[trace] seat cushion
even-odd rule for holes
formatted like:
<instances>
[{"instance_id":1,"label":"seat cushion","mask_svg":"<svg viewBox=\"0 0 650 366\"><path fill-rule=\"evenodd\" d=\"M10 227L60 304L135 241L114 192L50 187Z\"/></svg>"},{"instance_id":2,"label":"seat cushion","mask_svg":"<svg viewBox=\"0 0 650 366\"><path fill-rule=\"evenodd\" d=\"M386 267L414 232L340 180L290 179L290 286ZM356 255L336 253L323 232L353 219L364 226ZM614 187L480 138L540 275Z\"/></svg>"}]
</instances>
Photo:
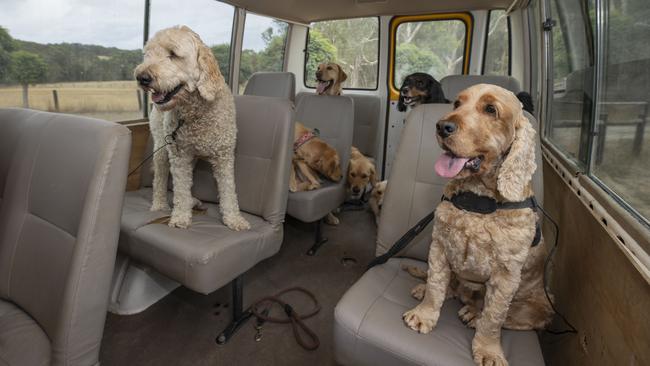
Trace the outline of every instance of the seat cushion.
<instances>
[{"instance_id":1,"label":"seat cushion","mask_svg":"<svg viewBox=\"0 0 650 366\"><path fill-rule=\"evenodd\" d=\"M283 238L281 226L272 224L259 217L241 212L251 225L251 230L239 232L232 231L222 223L218 205L210 203L203 204L207 211L193 216L192 225L186 229L171 228L165 224L149 224L152 220L166 216L170 212L150 212L151 189L144 189L134 192L129 192L125 199L122 220L122 229L120 239L120 250L135 259L147 264L166 276L197 292L208 294L221 287L249 269L258 262L276 253L279 249Z\"/></svg>"},{"instance_id":2,"label":"seat cushion","mask_svg":"<svg viewBox=\"0 0 650 366\"><path fill-rule=\"evenodd\" d=\"M419 303L410 294L411 288L422 281L412 277L400 268L404 264L415 265L426 270L426 263L411 259L395 258L382 265L374 267L365 273L360 280L351 287L339 302L335 309L334 341L335 357L340 364L349 365L425 365L452 366L461 365L474 366L471 353L471 342L475 331L467 327L458 319L457 312L462 305L456 300L449 300L444 303L437 326L431 333L424 335L411 330L403 323L402 314ZM544 365L543 359L536 333L532 331L520 331L502 330L502 343L505 354L511 366L521 366Z\"/></svg>"},{"instance_id":3,"label":"seat cushion","mask_svg":"<svg viewBox=\"0 0 650 366\"><path fill-rule=\"evenodd\" d=\"M37 323L27 314L11 303L6 301L0 300L0 364L5 365L14 365L18 366L27 365L33 366L50 365L50 360L51 348L49 339Z\"/></svg>"},{"instance_id":4,"label":"seat cushion","mask_svg":"<svg viewBox=\"0 0 650 366\"><path fill-rule=\"evenodd\" d=\"M319 189L301 192L290 192L287 208L287 213L291 216L303 222L313 222L322 218L342 204L345 198L345 186L341 183L324 182Z\"/></svg>"}]
</instances>

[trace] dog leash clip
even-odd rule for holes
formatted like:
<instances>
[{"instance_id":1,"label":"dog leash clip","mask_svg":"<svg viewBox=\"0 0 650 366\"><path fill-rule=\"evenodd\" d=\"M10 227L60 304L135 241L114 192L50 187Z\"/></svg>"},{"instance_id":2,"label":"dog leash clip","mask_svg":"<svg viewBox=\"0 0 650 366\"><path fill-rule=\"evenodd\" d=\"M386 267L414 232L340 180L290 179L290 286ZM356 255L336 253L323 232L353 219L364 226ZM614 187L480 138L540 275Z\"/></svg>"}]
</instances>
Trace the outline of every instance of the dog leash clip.
<instances>
[{"instance_id":1,"label":"dog leash clip","mask_svg":"<svg viewBox=\"0 0 650 366\"><path fill-rule=\"evenodd\" d=\"M255 328L256 332L254 338L255 342L260 342L262 339L263 333L262 335L262 330L263 326L266 321L265 319L261 318L258 317L256 321ZM262 312L261 314L265 317L267 317L269 313L270 309L271 308L265 308Z\"/></svg>"}]
</instances>

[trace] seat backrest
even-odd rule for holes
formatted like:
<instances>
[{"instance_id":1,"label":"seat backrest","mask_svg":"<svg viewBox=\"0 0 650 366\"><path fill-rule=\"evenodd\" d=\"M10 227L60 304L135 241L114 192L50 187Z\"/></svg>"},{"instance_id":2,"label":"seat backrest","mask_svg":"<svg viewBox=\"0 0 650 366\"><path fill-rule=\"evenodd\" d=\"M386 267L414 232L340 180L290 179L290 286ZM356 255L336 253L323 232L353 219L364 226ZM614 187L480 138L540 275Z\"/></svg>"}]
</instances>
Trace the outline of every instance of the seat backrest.
<instances>
[{"instance_id":1,"label":"seat backrest","mask_svg":"<svg viewBox=\"0 0 650 366\"><path fill-rule=\"evenodd\" d=\"M281 225L284 219L287 203L289 170L292 153L294 123L292 103L287 99L272 97L248 96L235 96L236 120L238 130L235 157L235 172L236 190L241 210L261 217L275 225ZM192 191L193 196L204 202L218 203L218 192L211 166L203 160L198 160L194 172ZM151 186L152 182L151 165L149 161L142 169L142 186ZM146 155L150 154L152 145L150 136L148 151Z\"/></svg>"},{"instance_id":2,"label":"seat backrest","mask_svg":"<svg viewBox=\"0 0 650 366\"><path fill-rule=\"evenodd\" d=\"M354 102L349 96L326 96L311 94L301 96L296 109L295 121L302 123L309 128L317 128L320 132L320 137L325 141L336 149L339 155L343 177L340 183L344 183L347 176L346 174L353 137Z\"/></svg>"},{"instance_id":3,"label":"seat backrest","mask_svg":"<svg viewBox=\"0 0 650 366\"><path fill-rule=\"evenodd\" d=\"M4 193L5 184L13 156L22 131L24 130L24 120L15 117L20 114L22 118L28 118L36 113L35 111L14 109L4 109L0 121L0 145L0 204L1 206Z\"/></svg>"},{"instance_id":4,"label":"seat backrest","mask_svg":"<svg viewBox=\"0 0 650 366\"><path fill-rule=\"evenodd\" d=\"M345 96L352 98L354 102L354 123L353 140L352 145L356 147L365 155L369 157L376 157L377 130L379 127L379 121L381 110L381 101L379 97L372 95L346 94ZM302 97L315 94L303 92L296 95L296 104L299 104Z\"/></svg>"},{"instance_id":5,"label":"seat backrest","mask_svg":"<svg viewBox=\"0 0 650 366\"><path fill-rule=\"evenodd\" d=\"M449 100L453 101L458 94L463 90L473 85L483 83L496 85L511 91L516 94L520 92L521 88L519 82L513 77L507 76L485 75L450 75L441 79L440 83L446 98Z\"/></svg>"},{"instance_id":6,"label":"seat backrest","mask_svg":"<svg viewBox=\"0 0 650 366\"><path fill-rule=\"evenodd\" d=\"M293 101L295 97L295 75L290 72L256 72L249 78L243 94L248 95L285 98Z\"/></svg>"},{"instance_id":7,"label":"seat backrest","mask_svg":"<svg viewBox=\"0 0 650 366\"><path fill-rule=\"evenodd\" d=\"M131 141L130 132L126 127L100 120L66 115L13 109L0 111L0 120L14 119L23 123L24 131L15 149L6 183L4 200L0 210L0 297L14 303L31 316L42 328L52 343L52 365L97 365L107 306L109 289L116 255L122 205L126 182Z\"/></svg>"},{"instance_id":8,"label":"seat backrest","mask_svg":"<svg viewBox=\"0 0 650 366\"><path fill-rule=\"evenodd\" d=\"M447 104L426 104L415 108L408 115L391 171L384 200L378 229L376 255L382 255L407 231L436 207L439 202L448 179L442 178L435 173L434 164L437 157L443 153L436 140L436 122L452 110L452 106ZM428 226L399 255L426 261L431 240L432 224ZM538 142L536 150L537 169L532 178L536 199L543 204L543 179L541 149L541 144ZM536 119L528 113L524 112L536 131L540 131Z\"/></svg>"}]
</instances>

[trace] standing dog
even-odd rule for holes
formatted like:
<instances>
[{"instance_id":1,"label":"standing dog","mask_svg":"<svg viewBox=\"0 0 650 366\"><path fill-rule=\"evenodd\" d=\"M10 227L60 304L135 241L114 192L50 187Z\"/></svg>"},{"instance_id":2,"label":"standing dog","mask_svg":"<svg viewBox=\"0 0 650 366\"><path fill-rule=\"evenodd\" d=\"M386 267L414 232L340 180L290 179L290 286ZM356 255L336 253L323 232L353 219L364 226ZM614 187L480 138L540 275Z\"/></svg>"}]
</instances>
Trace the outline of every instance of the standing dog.
<instances>
[{"instance_id":1,"label":"standing dog","mask_svg":"<svg viewBox=\"0 0 650 366\"><path fill-rule=\"evenodd\" d=\"M545 246L536 229L537 215L532 206L522 207L515 203L526 203L533 194L531 181L535 168L535 131L523 114L521 104L513 93L495 85L479 84L461 92L454 104L454 110L437 123L437 140L445 152L437 161L435 167L438 174L452 179L445 188L444 196L452 201L456 195L468 192L488 200L493 199L497 204L506 203L519 208L502 208L487 214L467 211L446 200L440 203L436 211L429 257L428 277L422 302L417 307L403 314L404 322L411 328L421 333L428 333L436 326L442 304L452 281L457 283L452 289L465 305L458 313L461 320L477 330L472 343L473 358L478 365L508 365L501 346L500 334L502 327L519 330L544 328L551 320L552 309L545 295L543 281Z\"/></svg>"},{"instance_id":2,"label":"standing dog","mask_svg":"<svg viewBox=\"0 0 650 366\"><path fill-rule=\"evenodd\" d=\"M154 155L153 167L154 171L152 211L169 209L167 198L168 175L170 171L173 179L173 208L168 226L186 228L191 224L193 201L191 194L194 163L198 157L207 160L212 166L214 176L217 182L223 223L233 230L247 230L251 226L240 214L235 186L234 172L236 135L235 110L233 97L219 70L217 62L211 51L191 29L185 26L178 26L159 31L145 46L143 63L136 67L135 75L141 88L146 91L151 91L154 104L150 118L150 128L154 142L154 151L166 147Z\"/></svg>"},{"instance_id":3,"label":"standing dog","mask_svg":"<svg viewBox=\"0 0 650 366\"><path fill-rule=\"evenodd\" d=\"M425 73L414 73L407 76L404 80L400 89L400 94L397 107L399 111L404 112L409 107L413 108L419 104L440 103L450 103L445 97L440 83L430 75Z\"/></svg>"},{"instance_id":4,"label":"standing dog","mask_svg":"<svg viewBox=\"0 0 650 366\"><path fill-rule=\"evenodd\" d=\"M343 71L341 66L332 62L320 63L315 74L317 82L316 93L319 95L326 95L337 96L342 94L342 84L347 78L347 74Z\"/></svg>"}]
</instances>

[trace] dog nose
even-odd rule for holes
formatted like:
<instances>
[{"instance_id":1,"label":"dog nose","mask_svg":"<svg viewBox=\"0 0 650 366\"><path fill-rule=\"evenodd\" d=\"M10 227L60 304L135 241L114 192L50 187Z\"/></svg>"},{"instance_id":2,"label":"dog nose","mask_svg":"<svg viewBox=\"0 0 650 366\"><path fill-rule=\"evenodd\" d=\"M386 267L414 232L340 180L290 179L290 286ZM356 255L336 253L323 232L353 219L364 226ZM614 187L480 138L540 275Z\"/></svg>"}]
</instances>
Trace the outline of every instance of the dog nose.
<instances>
[{"instance_id":1,"label":"dog nose","mask_svg":"<svg viewBox=\"0 0 650 366\"><path fill-rule=\"evenodd\" d=\"M457 129L457 124L451 121L439 121L436 125L437 132L441 137L445 138L449 136L454 133Z\"/></svg>"},{"instance_id":2,"label":"dog nose","mask_svg":"<svg viewBox=\"0 0 650 366\"><path fill-rule=\"evenodd\" d=\"M136 78L140 85L144 86L148 86L151 82L152 80L150 75L145 73L141 73L143 74L139 74Z\"/></svg>"},{"instance_id":3,"label":"dog nose","mask_svg":"<svg viewBox=\"0 0 650 366\"><path fill-rule=\"evenodd\" d=\"M360 191L361 190L357 187L355 187L352 189L353 193L358 194Z\"/></svg>"},{"instance_id":4,"label":"dog nose","mask_svg":"<svg viewBox=\"0 0 650 366\"><path fill-rule=\"evenodd\" d=\"M320 71L318 71L315 73L317 78L320 78L322 76L322 72Z\"/></svg>"}]
</instances>

